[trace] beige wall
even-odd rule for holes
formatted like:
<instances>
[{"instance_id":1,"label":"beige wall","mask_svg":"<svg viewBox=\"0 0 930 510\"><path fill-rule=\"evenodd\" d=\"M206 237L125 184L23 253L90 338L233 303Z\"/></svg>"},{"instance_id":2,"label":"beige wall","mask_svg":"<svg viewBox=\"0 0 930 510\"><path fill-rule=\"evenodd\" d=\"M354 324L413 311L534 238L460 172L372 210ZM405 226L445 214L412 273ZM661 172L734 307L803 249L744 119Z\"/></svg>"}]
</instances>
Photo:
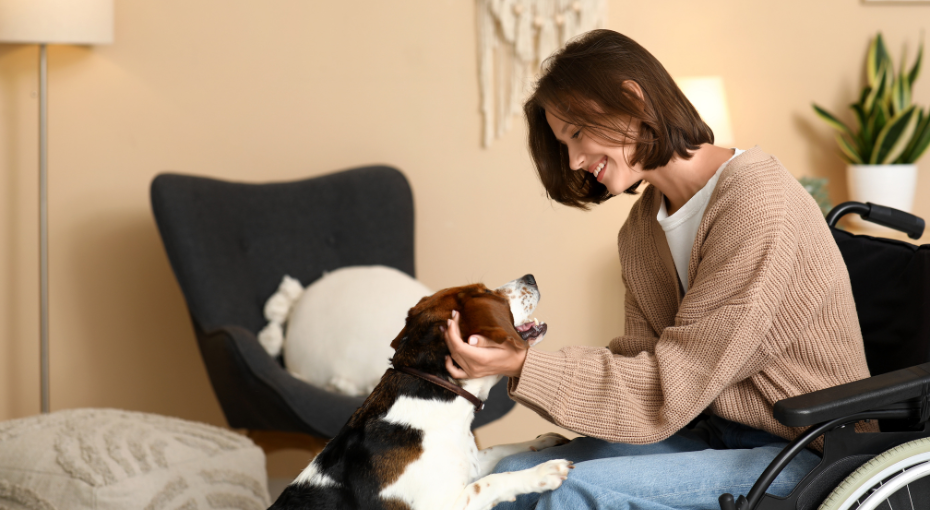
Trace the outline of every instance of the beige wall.
<instances>
[{"instance_id":1,"label":"beige wall","mask_svg":"<svg viewBox=\"0 0 930 510\"><path fill-rule=\"evenodd\" d=\"M173 278L150 213L147 188L155 173L168 170L247 181L296 179L369 163L388 163L403 169L413 185L417 215L417 268L420 279L433 289L475 281L497 284L532 271L545 295L537 314L552 328L543 350L574 344L603 345L622 328L622 295L614 238L633 200L620 197L586 214L548 203L529 163L522 124L488 150L480 148L474 1L466 0L335 1L117 0L116 44L93 48L61 46L50 47L51 385L53 410L96 405L153 412L221 425L225 423L202 366L178 286ZM720 74L725 79L737 145L746 149L757 144L777 156L795 175L829 176L834 203L845 199L845 182L829 131L810 113L811 100L838 111L855 97L868 38L882 29L895 56L906 41L912 49L930 21L930 5L864 3L854 0L751 2L736 0L680 1L631 2L611 0L609 27L628 34L653 52L675 76ZM38 413L37 170L36 46L0 45L0 420ZM553 427L520 407L504 419L479 431L484 444L527 438ZM930 168L921 169L916 212L930 218ZM272 472L287 475L306 460L303 454L271 458ZM921 77L914 95L921 104L930 103L930 76Z\"/></svg>"}]
</instances>

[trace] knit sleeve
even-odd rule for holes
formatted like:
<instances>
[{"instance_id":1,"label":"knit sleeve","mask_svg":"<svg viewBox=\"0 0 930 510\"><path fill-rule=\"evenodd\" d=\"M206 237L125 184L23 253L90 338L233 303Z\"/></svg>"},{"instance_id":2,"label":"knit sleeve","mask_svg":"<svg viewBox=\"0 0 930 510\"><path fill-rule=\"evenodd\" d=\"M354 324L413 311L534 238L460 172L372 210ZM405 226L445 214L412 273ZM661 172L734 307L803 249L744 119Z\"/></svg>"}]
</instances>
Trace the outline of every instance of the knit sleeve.
<instances>
[{"instance_id":1,"label":"knit sleeve","mask_svg":"<svg viewBox=\"0 0 930 510\"><path fill-rule=\"evenodd\" d=\"M629 291L625 334L613 340L609 348L567 347L557 352L529 351L521 376L510 384L512 397L558 425L583 434L612 441L642 444L660 441L675 433L711 404L723 390L759 372L782 346L770 345L768 335L788 287L796 283L798 251L794 233L797 226L786 217L785 181L774 172L752 172L748 168L742 178L721 183L716 202L708 210L710 221L703 222L693 249L700 249L699 257L692 258L692 285L679 306L674 325L663 329L652 349L636 350L633 346L649 344L647 322ZM801 309L818 307L817 289L811 289L810 302L791 305Z\"/></svg>"},{"instance_id":2,"label":"knit sleeve","mask_svg":"<svg viewBox=\"0 0 930 510\"><path fill-rule=\"evenodd\" d=\"M653 352L655 348L658 337L657 333L649 323L635 296L629 289L624 277L624 283L626 291L624 305L625 309L624 334L611 342L610 349L613 353L626 356L634 356L643 351Z\"/></svg>"}]
</instances>

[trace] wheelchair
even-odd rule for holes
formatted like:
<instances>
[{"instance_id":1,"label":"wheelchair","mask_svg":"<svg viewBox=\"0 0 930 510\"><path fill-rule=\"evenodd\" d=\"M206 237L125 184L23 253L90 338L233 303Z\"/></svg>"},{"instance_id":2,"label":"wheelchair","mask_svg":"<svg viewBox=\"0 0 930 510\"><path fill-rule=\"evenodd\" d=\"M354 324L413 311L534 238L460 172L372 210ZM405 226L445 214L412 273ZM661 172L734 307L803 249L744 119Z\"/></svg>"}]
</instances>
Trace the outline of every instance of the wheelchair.
<instances>
[{"instance_id":1,"label":"wheelchair","mask_svg":"<svg viewBox=\"0 0 930 510\"><path fill-rule=\"evenodd\" d=\"M846 202L835 207L826 218L847 266L865 345L866 356L872 377L862 380L779 401L774 406L774 417L788 427L810 427L791 443L774 459L745 496L721 495L720 510L875 510L930 509L930 245L916 246L906 242L853 234L837 229L835 224L844 214L857 213L865 220L905 232L912 239L921 238L925 221L908 213L869 203ZM799 453L821 435L825 440L822 461L784 499L764 493L785 466ZM867 420L878 420L880 433L856 433L855 423Z\"/></svg>"}]
</instances>

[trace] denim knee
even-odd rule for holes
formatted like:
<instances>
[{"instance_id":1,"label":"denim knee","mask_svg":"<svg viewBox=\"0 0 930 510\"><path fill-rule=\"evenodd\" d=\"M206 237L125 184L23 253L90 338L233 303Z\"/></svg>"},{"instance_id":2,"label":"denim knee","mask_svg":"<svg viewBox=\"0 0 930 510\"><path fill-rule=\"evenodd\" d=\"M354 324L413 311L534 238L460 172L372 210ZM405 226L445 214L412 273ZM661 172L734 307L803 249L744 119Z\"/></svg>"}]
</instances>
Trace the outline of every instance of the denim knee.
<instances>
[{"instance_id":1,"label":"denim knee","mask_svg":"<svg viewBox=\"0 0 930 510\"><path fill-rule=\"evenodd\" d=\"M533 467L540 463L540 461L536 452L526 452L512 455L504 458L500 460L494 470L495 473L510 472L519 471Z\"/></svg>"},{"instance_id":2,"label":"denim knee","mask_svg":"<svg viewBox=\"0 0 930 510\"><path fill-rule=\"evenodd\" d=\"M588 508L593 509L598 507L595 494L590 493L591 486L576 478L574 480L570 473L568 478L564 480L561 486L554 490L541 493L537 503L536 510L561 510L573 508Z\"/></svg>"}]
</instances>

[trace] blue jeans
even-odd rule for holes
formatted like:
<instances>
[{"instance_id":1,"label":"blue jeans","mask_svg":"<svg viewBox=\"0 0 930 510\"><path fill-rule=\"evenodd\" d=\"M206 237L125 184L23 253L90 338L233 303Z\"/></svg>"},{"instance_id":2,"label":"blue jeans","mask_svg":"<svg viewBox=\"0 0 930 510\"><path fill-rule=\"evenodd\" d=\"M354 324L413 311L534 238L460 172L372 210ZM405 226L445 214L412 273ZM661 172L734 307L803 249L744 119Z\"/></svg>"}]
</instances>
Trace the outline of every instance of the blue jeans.
<instances>
[{"instance_id":1,"label":"blue jeans","mask_svg":"<svg viewBox=\"0 0 930 510\"><path fill-rule=\"evenodd\" d=\"M659 443L643 445L615 443L588 437L578 437L567 444L537 452L522 453L505 458L496 466L495 473L522 470L552 459L570 459L576 464L561 487L554 491L521 495L514 503L506 502L496 506L494 510L539 509L683 510L700 509L719 510L719 495L729 492L735 496L748 493L757 478L788 442L784 439L762 431L716 417L711 417L698 423L694 428L686 429ZM820 462L820 456L806 449L794 459L768 489L768 493L778 496L787 496L799 481Z\"/></svg>"}]
</instances>

